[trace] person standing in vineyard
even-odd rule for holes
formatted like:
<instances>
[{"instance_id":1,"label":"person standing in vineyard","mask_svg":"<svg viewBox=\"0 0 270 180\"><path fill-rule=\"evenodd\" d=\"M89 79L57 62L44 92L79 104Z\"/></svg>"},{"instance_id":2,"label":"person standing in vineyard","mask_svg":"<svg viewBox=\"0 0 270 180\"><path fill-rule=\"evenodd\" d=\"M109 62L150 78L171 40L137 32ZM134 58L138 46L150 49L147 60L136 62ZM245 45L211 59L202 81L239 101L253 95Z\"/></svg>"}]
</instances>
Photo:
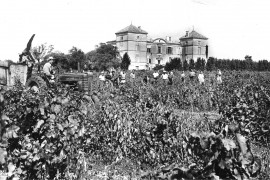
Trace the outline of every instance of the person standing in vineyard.
<instances>
[{"instance_id":1,"label":"person standing in vineyard","mask_svg":"<svg viewBox=\"0 0 270 180\"><path fill-rule=\"evenodd\" d=\"M102 86L103 87L105 83L105 77L104 72L103 70L99 76L99 83L100 81L99 86L101 87Z\"/></svg>"},{"instance_id":2,"label":"person standing in vineyard","mask_svg":"<svg viewBox=\"0 0 270 180\"><path fill-rule=\"evenodd\" d=\"M50 81L54 78L53 77L52 64L54 59L52 56L48 58L48 62L44 64L43 69L43 71L47 77Z\"/></svg>"},{"instance_id":3,"label":"person standing in vineyard","mask_svg":"<svg viewBox=\"0 0 270 180\"><path fill-rule=\"evenodd\" d=\"M204 75L202 71L200 71L199 75L198 73L198 78L200 85L204 85L205 81L204 79Z\"/></svg>"},{"instance_id":4,"label":"person standing in vineyard","mask_svg":"<svg viewBox=\"0 0 270 180\"><path fill-rule=\"evenodd\" d=\"M120 72L120 82L121 84L125 84L126 80L126 74L125 70L124 70Z\"/></svg>"},{"instance_id":5,"label":"person standing in vineyard","mask_svg":"<svg viewBox=\"0 0 270 180\"><path fill-rule=\"evenodd\" d=\"M172 85L173 83L173 72L171 71L168 76L168 85Z\"/></svg>"},{"instance_id":6,"label":"person standing in vineyard","mask_svg":"<svg viewBox=\"0 0 270 180\"><path fill-rule=\"evenodd\" d=\"M135 82L135 74L133 69L130 74L130 81L133 86Z\"/></svg>"},{"instance_id":7,"label":"person standing in vineyard","mask_svg":"<svg viewBox=\"0 0 270 180\"><path fill-rule=\"evenodd\" d=\"M186 72L182 71L181 78L182 82L185 82L185 73Z\"/></svg>"},{"instance_id":8,"label":"person standing in vineyard","mask_svg":"<svg viewBox=\"0 0 270 180\"><path fill-rule=\"evenodd\" d=\"M168 73L164 71L162 75L162 78L164 82L164 84L167 84L168 80Z\"/></svg>"},{"instance_id":9,"label":"person standing in vineyard","mask_svg":"<svg viewBox=\"0 0 270 180\"><path fill-rule=\"evenodd\" d=\"M222 74L220 70L218 68L217 75L217 84L221 84L222 82L221 76Z\"/></svg>"},{"instance_id":10,"label":"person standing in vineyard","mask_svg":"<svg viewBox=\"0 0 270 180\"><path fill-rule=\"evenodd\" d=\"M149 78L148 75L145 75L142 81L146 86L149 82Z\"/></svg>"},{"instance_id":11,"label":"person standing in vineyard","mask_svg":"<svg viewBox=\"0 0 270 180\"><path fill-rule=\"evenodd\" d=\"M118 87L119 83L119 78L118 74L114 71L112 71L112 79L111 80L114 86L117 87Z\"/></svg>"},{"instance_id":12,"label":"person standing in vineyard","mask_svg":"<svg viewBox=\"0 0 270 180\"><path fill-rule=\"evenodd\" d=\"M155 71L153 74L155 84L156 83L157 83L159 75L158 71Z\"/></svg>"},{"instance_id":13,"label":"person standing in vineyard","mask_svg":"<svg viewBox=\"0 0 270 180\"><path fill-rule=\"evenodd\" d=\"M194 70L190 69L190 75L189 76L191 81L193 81L196 74L195 74Z\"/></svg>"}]
</instances>

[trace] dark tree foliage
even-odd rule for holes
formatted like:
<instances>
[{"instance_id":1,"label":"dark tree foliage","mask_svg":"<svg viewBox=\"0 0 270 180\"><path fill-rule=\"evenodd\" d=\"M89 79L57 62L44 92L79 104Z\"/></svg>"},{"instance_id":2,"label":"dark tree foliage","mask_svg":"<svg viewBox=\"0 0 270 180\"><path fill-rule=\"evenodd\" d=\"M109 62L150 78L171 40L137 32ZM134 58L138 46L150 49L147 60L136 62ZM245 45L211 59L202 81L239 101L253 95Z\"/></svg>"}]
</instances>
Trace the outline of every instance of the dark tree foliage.
<instances>
[{"instance_id":1,"label":"dark tree foliage","mask_svg":"<svg viewBox=\"0 0 270 180\"><path fill-rule=\"evenodd\" d=\"M166 63L164 68L166 71L170 71L175 69L176 70L180 70L182 69L182 65L181 60L180 58L173 58L171 61Z\"/></svg>"},{"instance_id":2,"label":"dark tree foliage","mask_svg":"<svg viewBox=\"0 0 270 180\"><path fill-rule=\"evenodd\" d=\"M130 66L131 62L129 55L126 53L125 53L122 60L121 65L121 69L128 70L129 66Z\"/></svg>"},{"instance_id":3,"label":"dark tree foliage","mask_svg":"<svg viewBox=\"0 0 270 180\"><path fill-rule=\"evenodd\" d=\"M205 60L200 58L198 58L195 64L195 69L198 70L204 70L205 68Z\"/></svg>"},{"instance_id":4,"label":"dark tree foliage","mask_svg":"<svg viewBox=\"0 0 270 180\"><path fill-rule=\"evenodd\" d=\"M194 69L195 67L195 63L193 59L190 59L189 62L189 67L190 69Z\"/></svg>"},{"instance_id":5,"label":"dark tree foliage","mask_svg":"<svg viewBox=\"0 0 270 180\"><path fill-rule=\"evenodd\" d=\"M189 65L186 59L185 61L184 59L183 64L183 70L185 71L189 70Z\"/></svg>"},{"instance_id":6,"label":"dark tree foliage","mask_svg":"<svg viewBox=\"0 0 270 180\"><path fill-rule=\"evenodd\" d=\"M102 44L94 50L87 53L86 55L86 59L89 63L93 65L94 69L101 70L105 70L111 67L117 68L120 67L121 63L121 59L117 47L115 47L109 44L110 45L104 44Z\"/></svg>"},{"instance_id":7,"label":"dark tree foliage","mask_svg":"<svg viewBox=\"0 0 270 180\"><path fill-rule=\"evenodd\" d=\"M164 68L164 66L159 64L158 64L152 69L155 70L160 70Z\"/></svg>"},{"instance_id":8,"label":"dark tree foliage","mask_svg":"<svg viewBox=\"0 0 270 180\"><path fill-rule=\"evenodd\" d=\"M55 52L51 53L46 56L45 55L45 59L46 59L51 56L55 59L54 62L53 66L54 65L58 65L63 69L68 70L70 68L68 59L67 55L63 54L65 53L58 52ZM46 60L41 62L42 66L47 62Z\"/></svg>"},{"instance_id":9,"label":"dark tree foliage","mask_svg":"<svg viewBox=\"0 0 270 180\"><path fill-rule=\"evenodd\" d=\"M229 70L246 71L244 70L253 71L270 71L270 62L266 60L253 61L252 58L252 56L246 55L244 58L244 60L234 59L231 60L227 59L219 59L211 57L209 57L206 64L206 68L208 71L212 71L217 69L224 70ZM196 70L199 65L197 65L198 61L196 63Z\"/></svg>"},{"instance_id":10,"label":"dark tree foliage","mask_svg":"<svg viewBox=\"0 0 270 180\"><path fill-rule=\"evenodd\" d=\"M210 57L207 62L206 65L206 69L209 71L211 71L215 69L215 61L217 60L212 57Z\"/></svg>"},{"instance_id":11,"label":"dark tree foliage","mask_svg":"<svg viewBox=\"0 0 270 180\"><path fill-rule=\"evenodd\" d=\"M71 47L73 48L69 50L69 55L67 55L68 63L70 68L74 69L78 69L78 63L79 61L80 65L84 63L85 57L85 56L84 52L80 49L76 47Z\"/></svg>"}]
</instances>

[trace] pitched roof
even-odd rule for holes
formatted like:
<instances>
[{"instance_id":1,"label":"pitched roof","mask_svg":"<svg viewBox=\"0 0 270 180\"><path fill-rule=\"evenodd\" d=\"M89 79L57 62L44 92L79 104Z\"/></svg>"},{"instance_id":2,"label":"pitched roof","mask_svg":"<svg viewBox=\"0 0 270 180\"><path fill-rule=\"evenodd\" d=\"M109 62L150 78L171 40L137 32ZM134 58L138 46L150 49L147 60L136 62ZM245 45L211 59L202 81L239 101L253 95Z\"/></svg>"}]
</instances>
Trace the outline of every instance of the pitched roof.
<instances>
[{"instance_id":1,"label":"pitched roof","mask_svg":"<svg viewBox=\"0 0 270 180\"><path fill-rule=\"evenodd\" d=\"M123 29L115 33L115 34L130 33L145 34L149 34L147 32L143 30L139 27L137 27L131 24L132 25L130 25Z\"/></svg>"},{"instance_id":2,"label":"pitched roof","mask_svg":"<svg viewBox=\"0 0 270 180\"><path fill-rule=\"evenodd\" d=\"M185 39L203 39L207 40L208 38L204 36L193 30L194 31L192 31L186 35L181 37L180 40Z\"/></svg>"}]
</instances>

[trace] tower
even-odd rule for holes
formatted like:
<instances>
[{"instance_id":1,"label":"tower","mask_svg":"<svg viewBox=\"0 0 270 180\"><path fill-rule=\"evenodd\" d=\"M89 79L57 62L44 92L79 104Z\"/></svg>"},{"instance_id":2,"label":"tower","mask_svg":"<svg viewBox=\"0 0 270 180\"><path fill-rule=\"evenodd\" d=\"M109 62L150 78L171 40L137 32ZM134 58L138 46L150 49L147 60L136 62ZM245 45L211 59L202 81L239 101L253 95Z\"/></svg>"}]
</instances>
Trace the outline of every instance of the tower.
<instances>
[{"instance_id":1,"label":"tower","mask_svg":"<svg viewBox=\"0 0 270 180\"><path fill-rule=\"evenodd\" d=\"M116 35L116 45L122 57L127 52L131 60L130 69L145 69L147 64L146 52L147 48L147 35L148 33L146 31L142 30L140 26L137 27L131 24L125 28L115 33Z\"/></svg>"},{"instance_id":2,"label":"tower","mask_svg":"<svg viewBox=\"0 0 270 180\"><path fill-rule=\"evenodd\" d=\"M187 31L186 30L186 35L181 37L180 39L180 43L182 47L182 60L186 60L185 59L188 61L192 58L195 62L198 58L205 59L205 61L208 57L208 38L200 34L194 30L193 29L190 33Z\"/></svg>"}]
</instances>

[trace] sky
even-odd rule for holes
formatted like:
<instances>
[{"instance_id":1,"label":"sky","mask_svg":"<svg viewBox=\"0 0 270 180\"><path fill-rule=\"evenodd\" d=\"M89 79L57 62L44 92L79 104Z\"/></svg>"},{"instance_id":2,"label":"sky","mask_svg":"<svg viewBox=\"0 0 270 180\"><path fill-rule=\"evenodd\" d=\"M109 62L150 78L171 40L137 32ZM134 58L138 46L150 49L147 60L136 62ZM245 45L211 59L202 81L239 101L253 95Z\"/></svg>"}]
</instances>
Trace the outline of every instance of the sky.
<instances>
[{"instance_id":1,"label":"sky","mask_svg":"<svg viewBox=\"0 0 270 180\"><path fill-rule=\"evenodd\" d=\"M171 36L176 41L188 31L194 30L209 38L209 56L219 58L240 59L244 59L245 55L251 55L254 61L265 59L270 60L269 46L270 40L270 0L156 0L75 0L2 0L0 4L0 60L4 60L9 59L14 61L18 61L18 54L23 51L32 34L36 34L32 44L32 47L45 43L53 45L55 50L66 53L74 46L82 50L86 53L95 49L95 45L116 39L115 33L131 24L139 26L144 30L148 32L148 37L153 38Z\"/></svg>"}]
</instances>

